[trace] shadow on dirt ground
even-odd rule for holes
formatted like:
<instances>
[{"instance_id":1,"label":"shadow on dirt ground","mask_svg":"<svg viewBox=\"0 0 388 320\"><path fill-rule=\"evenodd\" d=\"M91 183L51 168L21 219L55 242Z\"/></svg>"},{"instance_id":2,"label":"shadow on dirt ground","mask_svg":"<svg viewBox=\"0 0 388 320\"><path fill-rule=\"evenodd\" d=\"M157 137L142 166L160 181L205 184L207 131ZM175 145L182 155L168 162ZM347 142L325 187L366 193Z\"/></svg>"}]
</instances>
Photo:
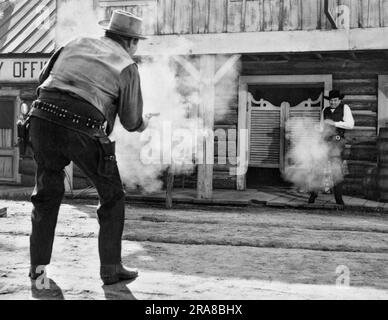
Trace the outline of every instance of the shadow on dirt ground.
<instances>
[{"instance_id":1,"label":"shadow on dirt ground","mask_svg":"<svg viewBox=\"0 0 388 320\"><path fill-rule=\"evenodd\" d=\"M127 286L134 282L132 281L124 281L126 282L121 282L113 285L105 286L107 285L102 286L106 300L137 300L131 291Z\"/></svg>"},{"instance_id":2,"label":"shadow on dirt ground","mask_svg":"<svg viewBox=\"0 0 388 320\"><path fill-rule=\"evenodd\" d=\"M64 295L61 288L59 287L55 281L49 278L45 279L47 280L31 280L31 297L36 300L65 300ZM47 281L46 283L44 282Z\"/></svg>"}]
</instances>

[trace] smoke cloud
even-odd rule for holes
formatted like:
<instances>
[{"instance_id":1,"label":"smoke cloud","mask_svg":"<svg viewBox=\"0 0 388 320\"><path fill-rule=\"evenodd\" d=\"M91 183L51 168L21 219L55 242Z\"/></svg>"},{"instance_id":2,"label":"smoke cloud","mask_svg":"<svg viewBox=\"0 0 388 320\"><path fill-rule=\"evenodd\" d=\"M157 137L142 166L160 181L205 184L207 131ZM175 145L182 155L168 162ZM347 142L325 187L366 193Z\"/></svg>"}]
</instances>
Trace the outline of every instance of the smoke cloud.
<instances>
[{"instance_id":1,"label":"smoke cloud","mask_svg":"<svg viewBox=\"0 0 388 320\"><path fill-rule=\"evenodd\" d=\"M64 45L76 37L89 36L103 36L104 31L99 24L101 13L93 7L93 0L67 0L65 1L58 1L56 32L56 45L59 47Z\"/></svg>"},{"instance_id":2,"label":"smoke cloud","mask_svg":"<svg viewBox=\"0 0 388 320\"><path fill-rule=\"evenodd\" d=\"M145 193L155 192L162 189L163 184L162 177L163 172L170 166L175 174L191 174L195 168L196 161L203 161L201 152L203 139L210 132L202 126L203 121L198 115L198 107L201 101L198 83L186 73L182 71L181 67L172 57L164 55L146 59L138 65L142 84L144 104L144 113L160 113L160 117L151 119L149 128L144 133L129 133L117 122L111 137L116 143L118 164L123 181L128 189L140 188ZM230 100L226 97L230 96L231 81L236 80L236 68L231 68L217 88L217 95L219 112L218 117L228 109Z\"/></svg>"},{"instance_id":3,"label":"smoke cloud","mask_svg":"<svg viewBox=\"0 0 388 320\"><path fill-rule=\"evenodd\" d=\"M310 191L321 191L329 188L343 180L343 170L342 163L337 157L334 161L332 156L335 154L339 155L340 151L338 147L325 140L325 137L335 134L334 127L326 126L322 130L317 122L309 118L297 118L288 120L286 135L287 139L290 143L289 149L286 155L286 163L284 175L285 180L289 181L301 190Z\"/></svg>"},{"instance_id":4,"label":"smoke cloud","mask_svg":"<svg viewBox=\"0 0 388 320\"><path fill-rule=\"evenodd\" d=\"M190 95L186 95L180 91L180 80L176 73L175 66L169 57L164 56L150 59L139 65L144 104L144 114L151 113L160 113L159 117L151 119L148 129L142 133L130 133L125 130L117 119L111 139L116 141L117 158L121 176L124 183L129 190L139 187L148 194L159 190L163 187L162 172L172 165L175 174L190 174L194 168L193 162L197 147L198 125L199 118L195 117L189 118L190 111L198 102L198 95L194 90Z\"/></svg>"}]
</instances>

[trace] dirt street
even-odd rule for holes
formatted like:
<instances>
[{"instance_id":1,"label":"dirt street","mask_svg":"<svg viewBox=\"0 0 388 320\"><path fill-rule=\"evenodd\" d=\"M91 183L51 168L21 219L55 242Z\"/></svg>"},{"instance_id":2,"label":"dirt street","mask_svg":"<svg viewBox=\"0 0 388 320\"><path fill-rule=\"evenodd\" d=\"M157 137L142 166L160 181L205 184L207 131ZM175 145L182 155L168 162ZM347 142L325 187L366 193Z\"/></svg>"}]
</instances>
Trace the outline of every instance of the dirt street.
<instances>
[{"instance_id":1,"label":"dirt street","mask_svg":"<svg viewBox=\"0 0 388 320\"><path fill-rule=\"evenodd\" d=\"M222 299L245 299L249 300L270 299L388 299L388 215L355 214L350 212L286 210L263 208L179 208L170 210L142 205L127 206L125 229L123 239L123 261L126 265L138 268L140 275L136 281L109 286L103 286L99 278L99 264L97 248L98 223L96 219L96 202L66 202L61 208L57 229L52 262L48 268L49 288L40 290L27 277L29 265L29 241L31 204L29 202L0 200L0 208L8 207L8 216L0 219L0 299Z\"/></svg>"}]
</instances>

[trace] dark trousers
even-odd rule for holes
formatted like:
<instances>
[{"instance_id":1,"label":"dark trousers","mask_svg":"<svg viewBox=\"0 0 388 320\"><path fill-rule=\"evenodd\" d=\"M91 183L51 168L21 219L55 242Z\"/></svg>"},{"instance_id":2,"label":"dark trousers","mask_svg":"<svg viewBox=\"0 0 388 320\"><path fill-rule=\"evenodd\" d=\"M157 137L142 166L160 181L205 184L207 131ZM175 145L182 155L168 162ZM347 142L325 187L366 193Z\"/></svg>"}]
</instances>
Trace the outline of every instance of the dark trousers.
<instances>
[{"instance_id":1,"label":"dark trousers","mask_svg":"<svg viewBox=\"0 0 388 320\"><path fill-rule=\"evenodd\" d=\"M340 167L342 168L343 164L343 155L346 143L345 139L343 138L339 140L334 140L334 139L329 141L330 155L329 153L330 161L334 162L336 167ZM337 203L342 203L343 201L342 197L343 181L336 183L333 188L333 191L335 199ZM318 193L316 192L311 192L310 195L310 199L314 201L316 197L317 199ZM343 170L341 169L341 174L343 177L344 173Z\"/></svg>"},{"instance_id":2,"label":"dark trousers","mask_svg":"<svg viewBox=\"0 0 388 320\"><path fill-rule=\"evenodd\" d=\"M104 166L100 166L104 158L101 147L97 140L85 134L74 131L43 119L31 117L30 134L35 160L37 164L36 185L31 200L33 204L32 219L32 232L30 238L31 265L46 265L50 263L59 208L64 194L64 168L72 161L83 171L96 187L100 198L100 203L97 211L100 228L98 243L101 264L116 264L121 262L121 240L124 223L124 194L116 161L108 172L104 172Z\"/></svg>"},{"instance_id":3,"label":"dark trousers","mask_svg":"<svg viewBox=\"0 0 388 320\"><path fill-rule=\"evenodd\" d=\"M333 187L333 191L335 199L337 203L341 203L343 201L342 196L342 194L343 182L337 184ZM318 193L316 192L311 192L310 194L311 198L315 198L314 199L318 197Z\"/></svg>"}]
</instances>

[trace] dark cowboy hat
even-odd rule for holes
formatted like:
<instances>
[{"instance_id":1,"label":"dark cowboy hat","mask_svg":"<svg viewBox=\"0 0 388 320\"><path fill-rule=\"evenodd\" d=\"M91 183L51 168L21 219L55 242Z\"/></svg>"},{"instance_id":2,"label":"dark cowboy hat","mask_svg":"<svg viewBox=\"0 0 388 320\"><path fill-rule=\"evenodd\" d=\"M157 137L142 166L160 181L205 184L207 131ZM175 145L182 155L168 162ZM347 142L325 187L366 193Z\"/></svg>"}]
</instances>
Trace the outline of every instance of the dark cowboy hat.
<instances>
[{"instance_id":1,"label":"dark cowboy hat","mask_svg":"<svg viewBox=\"0 0 388 320\"><path fill-rule=\"evenodd\" d=\"M345 95L340 93L340 91L338 90L332 90L329 92L329 96L324 96L325 99L330 100L335 98L339 98L341 101L345 96Z\"/></svg>"},{"instance_id":2,"label":"dark cowboy hat","mask_svg":"<svg viewBox=\"0 0 388 320\"><path fill-rule=\"evenodd\" d=\"M129 38L147 39L142 34L142 19L129 12L122 10L115 10L112 15L111 20L105 20L98 23L102 25L104 30Z\"/></svg>"}]
</instances>

